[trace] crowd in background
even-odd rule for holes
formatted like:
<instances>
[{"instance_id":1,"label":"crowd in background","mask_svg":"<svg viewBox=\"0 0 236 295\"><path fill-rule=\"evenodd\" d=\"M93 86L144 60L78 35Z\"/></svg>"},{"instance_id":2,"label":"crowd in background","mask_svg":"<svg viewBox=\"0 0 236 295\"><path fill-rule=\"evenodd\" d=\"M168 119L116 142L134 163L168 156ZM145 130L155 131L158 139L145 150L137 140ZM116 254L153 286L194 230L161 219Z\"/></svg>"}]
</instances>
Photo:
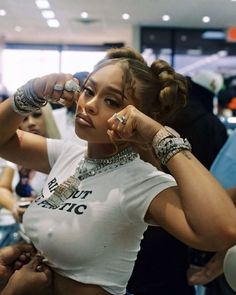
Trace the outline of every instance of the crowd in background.
<instances>
[{"instance_id":1,"label":"crowd in background","mask_svg":"<svg viewBox=\"0 0 236 295\"><path fill-rule=\"evenodd\" d=\"M194 271L205 267L216 253L209 253L192 249L176 239L159 227L149 226L145 233L134 269L128 285L128 294L149 295L153 294L168 295L180 294L185 295L223 295L236 294L228 285L222 273L215 277L210 278L208 282L194 277ZM229 138L235 134L236 122L229 124L228 119L236 116L236 77L231 77L224 80L219 74L211 71L200 71L192 77L187 77L189 89L189 97L186 107L180 111L169 125L190 141L193 153L207 169L211 170L221 183L224 175L226 179L230 179L230 187L236 186L236 178L233 172L226 176L225 171L229 169L215 169L220 156L225 153L223 148ZM16 243L26 238L21 223L22 216L27 208L27 200L35 197L40 190L44 177L35 171L30 171L0 159L0 248ZM75 140L73 129L73 121L74 109L52 104L46 114L34 114L31 119L30 115L22 129L30 132L37 133L50 138L63 138ZM1 87L0 99L4 101L9 95L5 87ZM45 116L50 122L51 128L54 128L54 135L48 131L49 126L45 122ZM234 159L236 146L231 144L230 156ZM44 131L40 130L40 124L41 119ZM85 145L84 141L80 141L81 146ZM230 159L229 164L233 165ZM217 103L217 113L215 108ZM37 181L33 180L36 176Z\"/></svg>"}]
</instances>

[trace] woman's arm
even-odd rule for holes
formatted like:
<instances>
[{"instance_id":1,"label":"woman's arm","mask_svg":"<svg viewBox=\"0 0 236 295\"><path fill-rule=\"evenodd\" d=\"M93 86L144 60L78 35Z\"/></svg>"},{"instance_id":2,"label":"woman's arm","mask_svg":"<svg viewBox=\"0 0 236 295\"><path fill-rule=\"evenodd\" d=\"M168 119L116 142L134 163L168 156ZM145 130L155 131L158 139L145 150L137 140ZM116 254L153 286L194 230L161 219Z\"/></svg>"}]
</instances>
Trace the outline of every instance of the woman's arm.
<instances>
[{"instance_id":1,"label":"woman's arm","mask_svg":"<svg viewBox=\"0 0 236 295\"><path fill-rule=\"evenodd\" d=\"M0 187L3 187L9 190L10 191L12 191L12 184L14 173L14 169L8 166L5 166L3 169L3 171L0 178Z\"/></svg>"},{"instance_id":2,"label":"woman's arm","mask_svg":"<svg viewBox=\"0 0 236 295\"><path fill-rule=\"evenodd\" d=\"M60 91L54 90L55 84L59 84L63 87L66 81L72 79L72 75L66 74L52 74L39 78L37 78L28 82L17 91L14 96L6 100L0 104L0 156L12 162L20 164L24 167L29 168L46 173L50 172L50 166L48 161L46 141L44 137L19 130L17 130L24 116L34 111L39 107L45 105L45 104L49 98L53 101L58 101L61 97L65 100L65 105L72 103L74 98L74 92Z\"/></svg>"},{"instance_id":3,"label":"woman's arm","mask_svg":"<svg viewBox=\"0 0 236 295\"><path fill-rule=\"evenodd\" d=\"M226 190L233 202L234 202L234 203L236 207L236 186L228 189L226 189Z\"/></svg>"},{"instance_id":4,"label":"woman's arm","mask_svg":"<svg viewBox=\"0 0 236 295\"><path fill-rule=\"evenodd\" d=\"M146 218L151 218L177 238L194 248L210 251L217 251L226 249L236 243L236 212L234 204L225 191L212 175L208 171L188 150L178 151L166 164L168 169L175 179L177 183L177 187L167 189L161 192L158 196L154 198L149 207ZM155 135L163 126L149 117L142 113L133 106L128 106L113 117L109 119L110 127L109 133L113 140L143 143L144 142L148 144L155 149L155 153L160 153L160 147L154 147L153 140ZM126 120L125 124L121 123L117 124L116 115L121 117L125 116Z\"/></svg>"},{"instance_id":5,"label":"woman's arm","mask_svg":"<svg viewBox=\"0 0 236 295\"><path fill-rule=\"evenodd\" d=\"M178 188L170 188L162 192L152 201L148 212L151 216L159 224L180 240L194 248L210 251L217 251L226 249L235 243L235 228L236 230L235 218L236 212L233 203L224 190L212 176L198 161L192 154L188 152L188 158L181 152L172 157L167 166L178 183Z\"/></svg>"},{"instance_id":6,"label":"woman's arm","mask_svg":"<svg viewBox=\"0 0 236 295\"><path fill-rule=\"evenodd\" d=\"M30 133L19 130L18 129L19 126L24 117L14 112L12 108L12 98L9 98L0 104L0 156L12 162L17 163L25 167L30 168L44 172L49 172L49 165L47 156L46 139L43 137Z\"/></svg>"},{"instance_id":7,"label":"woman's arm","mask_svg":"<svg viewBox=\"0 0 236 295\"><path fill-rule=\"evenodd\" d=\"M17 222L22 222L22 217L26 209L24 208L20 208L20 207L16 199L12 197L12 192L5 188L1 187L0 188L0 206L1 206L9 210Z\"/></svg>"}]
</instances>

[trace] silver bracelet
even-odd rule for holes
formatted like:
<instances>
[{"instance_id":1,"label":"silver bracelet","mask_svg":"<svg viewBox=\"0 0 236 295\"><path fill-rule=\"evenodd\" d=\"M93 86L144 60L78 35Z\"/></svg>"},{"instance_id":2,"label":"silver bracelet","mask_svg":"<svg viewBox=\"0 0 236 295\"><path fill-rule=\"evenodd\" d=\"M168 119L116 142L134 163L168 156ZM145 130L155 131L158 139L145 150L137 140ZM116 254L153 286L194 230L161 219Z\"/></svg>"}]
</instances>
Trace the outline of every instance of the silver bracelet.
<instances>
[{"instance_id":1,"label":"silver bracelet","mask_svg":"<svg viewBox=\"0 0 236 295\"><path fill-rule=\"evenodd\" d=\"M17 89L17 90L13 97L12 102L12 107L14 111L18 114L22 116L26 116L31 113L38 110L47 104L47 100L45 98L41 98L37 96L33 88L33 80L30 80L28 83L21 87Z\"/></svg>"},{"instance_id":2,"label":"silver bracelet","mask_svg":"<svg viewBox=\"0 0 236 295\"><path fill-rule=\"evenodd\" d=\"M166 165L171 158L176 154L184 150L192 151L191 150L191 146L188 140L187 139L179 138L174 138L169 137L164 139L157 145L155 141L155 136L152 143L152 145L154 150L157 157L160 161L162 165Z\"/></svg>"}]
</instances>

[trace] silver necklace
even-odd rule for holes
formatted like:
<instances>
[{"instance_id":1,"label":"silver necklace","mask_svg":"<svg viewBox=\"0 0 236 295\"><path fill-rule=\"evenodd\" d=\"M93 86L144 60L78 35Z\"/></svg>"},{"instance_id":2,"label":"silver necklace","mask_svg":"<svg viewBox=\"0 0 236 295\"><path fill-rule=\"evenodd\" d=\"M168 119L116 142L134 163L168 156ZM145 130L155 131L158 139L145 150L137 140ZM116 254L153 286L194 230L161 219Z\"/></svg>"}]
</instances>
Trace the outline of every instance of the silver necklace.
<instances>
[{"instance_id":1,"label":"silver necklace","mask_svg":"<svg viewBox=\"0 0 236 295\"><path fill-rule=\"evenodd\" d=\"M68 178L58 186L56 188L50 197L46 200L53 208L57 208L69 198L73 195L74 192L78 190L78 186L80 185L80 181L98 174L113 170L127 163L132 161L137 158L138 154L133 151L131 147L128 147L115 155L109 158L101 159L93 159L88 157L84 157L79 163L74 174Z\"/></svg>"}]
</instances>

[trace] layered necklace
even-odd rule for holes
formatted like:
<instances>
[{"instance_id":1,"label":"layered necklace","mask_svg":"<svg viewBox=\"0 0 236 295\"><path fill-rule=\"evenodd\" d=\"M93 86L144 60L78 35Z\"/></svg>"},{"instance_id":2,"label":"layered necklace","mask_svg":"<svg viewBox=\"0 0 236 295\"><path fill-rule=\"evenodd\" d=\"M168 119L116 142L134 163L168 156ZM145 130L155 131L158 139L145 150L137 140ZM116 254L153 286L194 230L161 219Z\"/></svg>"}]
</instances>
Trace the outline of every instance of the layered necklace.
<instances>
[{"instance_id":1,"label":"layered necklace","mask_svg":"<svg viewBox=\"0 0 236 295\"><path fill-rule=\"evenodd\" d=\"M133 151L131 147L129 147L109 158L101 159L93 159L86 156L79 162L74 174L68 178L58 186L56 188L50 197L46 200L53 208L57 208L69 198L77 191L80 184L80 181L98 174L106 172L111 171L123 165L132 161L138 157L137 153Z\"/></svg>"}]
</instances>

